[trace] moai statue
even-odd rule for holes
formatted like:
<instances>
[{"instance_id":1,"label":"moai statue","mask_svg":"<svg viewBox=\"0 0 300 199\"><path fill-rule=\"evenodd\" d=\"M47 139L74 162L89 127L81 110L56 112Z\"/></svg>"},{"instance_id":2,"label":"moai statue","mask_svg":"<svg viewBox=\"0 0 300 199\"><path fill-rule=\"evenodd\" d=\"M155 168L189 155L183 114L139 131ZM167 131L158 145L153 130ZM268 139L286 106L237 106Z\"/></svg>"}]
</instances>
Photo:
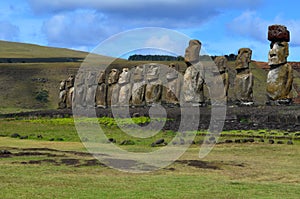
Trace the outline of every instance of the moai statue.
<instances>
[{"instance_id":1,"label":"moai statue","mask_svg":"<svg viewBox=\"0 0 300 199\"><path fill-rule=\"evenodd\" d=\"M66 84L66 80L62 80L60 83L59 92L60 90L59 95L59 101L58 105L59 109L63 109L67 107L66 102L67 97Z\"/></svg>"},{"instance_id":2,"label":"moai statue","mask_svg":"<svg viewBox=\"0 0 300 199\"><path fill-rule=\"evenodd\" d=\"M202 106L203 104L204 106L204 89L203 91L204 84L203 67L199 61L200 61L200 55L199 55L201 48L201 42L198 40L190 40L189 42L189 46L186 48L185 53L185 63L186 63L188 67L185 72L184 76L183 87L182 86L183 101L186 103L190 103Z\"/></svg>"},{"instance_id":3,"label":"moai statue","mask_svg":"<svg viewBox=\"0 0 300 199\"><path fill-rule=\"evenodd\" d=\"M94 108L95 106L95 98L98 81L97 83L97 72L95 71L90 71L88 72L87 81L87 88L86 99L86 103L88 108Z\"/></svg>"},{"instance_id":4,"label":"moai statue","mask_svg":"<svg viewBox=\"0 0 300 199\"><path fill-rule=\"evenodd\" d=\"M180 95L182 83L182 80L178 74L179 67L178 64L171 63L169 66L169 70L166 75L167 82L165 87L163 89L163 93L162 100L165 104L172 105L170 104L179 105L180 103Z\"/></svg>"},{"instance_id":5,"label":"moai statue","mask_svg":"<svg viewBox=\"0 0 300 199\"><path fill-rule=\"evenodd\" d=\"M293 70L291 65L287 62L287 58L289 54L289 46L288 42L290 41L290 34L286 27L281 25L273 25L268 27L268 40L271 41L270 49L268 57L268 65L270 66L270 70L267 77L267 89L266 87L267 95L267 104L273 104L277 105L284 104L292 104L292 94L291 92L293 80Z\"/></svg>"},{"instance_id":6,"label":"moai statue","mask_svg":"<svg viewBox=\"0 0 300 199\"><path fill-rule=\"evenodd\" d=\"M75 93L73 102L76 107L86 107L86 92L87 94L86 81L85 72L81 70L79 70L75 78L76 79L75 83L75 87L74 92Z\"/></svg>"},{"instance_id":7,"label":"moai statue","mask_svg":"<svg viewBox=\"0 0 300 199\"><path fill-rule=\"evenodd\" d=\"M98 78L98 84L96 92L96 106L99 108L105 108L107 107L107 103L106 99L107 95L107 86L105 82L105 78L106 76L105 71L100 71Z\"/></svg>"},{"instance_id":8,"label":"moai statue","mask_svg":"<svg viewBox=\"0 0 300 199\"><path fill-rule=\"evenodd\" d=\"M107 102L108 106L116 106L118 102L119 90L118 80L119 78L119 70L117 69L111 69L111 70L108 77L108 85L107 98Z\"/></svg>"},{"instance_id":9,"label":"moai statue","mask_svg":"<svg viewBox=\"0 0 300 199\"><path fill-rule=\"evenodd\" d=\"M238 105L253 105L253 76L250 70L249 65L251 61L252 51L251 49L247 48L242 48L240 49L239 49L237 58L235 64L235 68L237 73L235 78L234 85L234 91L236 99Z\"/></svg>"},{"instance_id":10,"label":"moai statue","mask_svg":"<svg viewBox=\"0 0 300 199\"><path fill-rule=\"evenodd\" d=\"M123 67L122 72L119 77L118 83L119 87L119 94L118 105L123 106L129 106L129 101L130 101L132 85L131 82L131 73L128 68L124 68Z\"/></svg>"},{"instance_id":11,"label":"moai statue","mask_svg":"<svg viewBox=\"0 0 300 199\"><path fill-rule=\"evenodd\" d=\"M132 101L131 99L132 106L144 106L145 104L145 92L146 88L145 75L145 65L139 65L135 67L134 72L132 77L133 77L132 96Z\"/></svg>"},{"instance_id":12,"label":"moai statue","mask_svg":"<svg viewBox=\"0 0 300 199\"><path fill-rule=\"evenodd\" d=\"M74 82L75 80L74 75L70 75L66 81L67 95L67 101L66 99L67 108L72 108L73 97L74 89Z\"/></svg>"},{"instance_id":13,"label":"moai statue","mask_svg":"<svg viewBox=\"0 0 300 199\"><path fill-rule=\"evenodd\" d=\"M217 74L218 75L220 75L222 80L223 80L224 87L225 93L225 97L228 97L229 81L229 76L227 68L227 61L226 57L222 56L217 56L219 57L216 57L214 61L218 69Z\"/></svg>"},{"instance_id":14,"label":"moai statue","mask_svg":"<svg viewBox=\"0 0 300 199\"><path fill-rule=\"evenodd\" d=\"M147 105L149 106L160 103L162 94L162 86L161 82L159 78L160 71L160 67L158 64L152 63L148 65L147 74L147 82L145 94L145 100Z\"/></svg>"}]
</instances>

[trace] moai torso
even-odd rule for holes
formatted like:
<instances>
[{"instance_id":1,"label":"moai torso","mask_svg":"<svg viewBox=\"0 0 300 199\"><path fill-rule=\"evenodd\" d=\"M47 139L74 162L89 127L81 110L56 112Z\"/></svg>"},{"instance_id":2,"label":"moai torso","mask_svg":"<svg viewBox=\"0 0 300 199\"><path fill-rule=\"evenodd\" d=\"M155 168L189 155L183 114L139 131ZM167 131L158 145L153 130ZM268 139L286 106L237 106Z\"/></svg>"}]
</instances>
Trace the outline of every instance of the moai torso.
<instances>
[{"instance_id":1,"label":"moai torso","mask_svg":"<svg viewBox=\"0 0 300 199\"><path fill-rule=\"evenodd\" d=\"M96 105L97 107L106 108L107 104L106 98L107 96L107 86L105 82L105 71L100 71L98 78L98 84L96 92Z\"/></svg>"},{"instance_id":2,"label":"moai torso","mask_svg":"<svg viewBox=\"0 0 300 199\"><path fill-rule=\"evenodd\" d=\"M224 89L225 97L229 96L228 95L229 83L229 77L227 67L227 61L226 57L222 56L219 56L215 58L215 61L214 59L216 65L218 69L217 74L221 78L224 85ZM217 80L216 84L218 82Z\"/></svg>"},{"instance_id":3,"label":"moai torso","mask_svg":"<svg viewBox=\"0 0 300 199\"><path fill-rule=\"evenodd\" d=\"M147 74L147 82L145 96L145 100L147 105L151 105L155 103L160 103L161 98L162 94L162 87L161 82L159 78L160 66L156 64L153 63L148 65Z\"/></svg>"},{"instance_id":4,"label":"moai torso","mask_svg":"<svg viewBox=\"0 0 300 199\"><path fill-rule=\"evenodd\" d=\"M293 80L293 70L290 64L287 63L287 58L289 54L289 47L288 42L290 41L290 37L289 32L285 26L277 25L269 26L268 35L268 40L271 41L270 49L268 59L268 63L270 67L270 71L268 72L267 81L267 86L266 90L268 103L275 101L285 101L284 104L289 104L292 100L292 96L291 92Z\"/></svg>"},{"instance_id":5,"label":"moai torso","mask_svg":"<svg viewBox=\"0 0 300 199\"><path fill-rule=\"evenodd\" d=\"M180 102L180 96L182 80L180 78L178 70L179 69L178 65L171 63L169 66L169 70L167 74L166 75L167 82L165 87L163 88L163 92L162 101L167 104L179 104Z\"/></svg>"},{"instance_id":6,"label":"moai torso","mask_svg":"<svg viewBox=\"0 0 300 199\"><path fill-rule=\"evenodd\" d=\"M75 80L73 75L70 75L66 81L67 93L67 101L66 99L67 108L72 108L73 97L74 87L74 82Z\"/></svg>"},{"instance_id":7,"label":"moai torso","mask_svg":"<svg viewBox=\"0 0 300 199\"><path fill-rule=\"evenodd\" d=\"M251 61L252 51L251 49L247 48L240 48L239 51L235 64L235 68L237 73L235 78L234 85L234 91L236 99L237 102L241 104L253 103L253 76L250 70L249 65Z\"/></svg>"},{"instance_id":8,"label":"moai torso","mask_svg":"<svg viewBox=\"0 0 300 199\"><path fill-rule=\"evenodd\" d=\"M119 78L119 70L117 69L112 69L109 74L108 79L108 86L107 99L107 103L109 106L113 106L118 104L119 90L118 80Z\"/></svg>"},{"instance_id":9,"label":"moai torso","mask_svg":"<svg viewBox=\"0 0 300 199\"><path fill-rule=\"evenodd\" d=\"M132 85L130 81L131 81L131 74L128 68L123 68L122 71L122 73L120 74L118 82L119 86L119 94L118 105L123 106L129 106L129 101L130 101Z\"/></svg>"},{"instance_id":10,"label":"moai torso","mask_svg":"<svg viewBox=\"0 0 300 199\"><path fill-rule=\"evenodd\" d=\"M86 92L87 94L86 79L85 72L81 70L79 70L77 75L76 76L75 86L74 93L74 105L77 107L85 107L86 105Z\"/></svg>"},{"instance_id":11,"label":"moai torso","mask_svg":"<svg viewBox=\"0 0 300 199\"><path fill-rule=\"evenodd\" d=\"M59 109L63 109L66 108L67 105L66 104L67 95L66 86L66 80L62 80L60 83L59 91L60 89L59 96L59 101L58 105Z\"/></svg>"},{"instance_id":12,"label":"moai torso","mask_svg":"<svg viewBox=\"0 0 300 199\"><path fill-rule=\"evenodd\" d=\"M185 61L188 67L185 72L184 77L182 91L183 96L182 97L184 102L187 103L204 103L204 96L203 85L204 87L203 67L200 62L200 58L201 42L197 40L190 40L189 45L186 49L185 52Z\"/></svg>"},{"instance_id":13,"label":"moai torso","mask_svg":"<svg viewBox=\"0 0 300 199\"><path fill-rule=\"evenodd\" d=\"M86 101L87 107L91 108L95 107L95 97L97 86L97 75L95 71L90 71L88 72L87 81L87 88Z\"/></svg>"},{"instance_id":14,"label":"moai torso","mask_svg":"<svg viewBox=\"0 0 300 199\"><path fill-rule=\"evenodd\" d=\"M132 100L131 102L133 106L141 106L145 105L145 91L146 87L145 76L145 65L139 65L135 67L133 77L132 96Z\"/></svg>"}]
</instances>

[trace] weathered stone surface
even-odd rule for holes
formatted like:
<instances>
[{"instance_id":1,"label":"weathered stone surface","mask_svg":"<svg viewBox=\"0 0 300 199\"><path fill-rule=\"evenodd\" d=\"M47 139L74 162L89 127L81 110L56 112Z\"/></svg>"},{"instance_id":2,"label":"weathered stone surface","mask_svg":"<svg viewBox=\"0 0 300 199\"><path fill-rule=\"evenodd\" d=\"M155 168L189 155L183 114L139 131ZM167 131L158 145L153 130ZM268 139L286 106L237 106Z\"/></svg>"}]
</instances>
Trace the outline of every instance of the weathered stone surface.
<instances>
[{"instance_id":1,"label":"weathered stone surface","mask_svg":"<svg viewBox=\"0 0 300 199\"><path fill-rule=\"evenodd\" d=\"M251 61L252 51L252 50L248 48L240 48L238 52L238 56L237 56L235 64L235 68L236 70L245 68L249 68L249 65Z\"/></svg>"},{"instance_id":2,"label":"weathered stone surface","mask_svg":"<svg viewBox=\"0 0 300 199\"><path fill-rule=\"evenodd\" d=\"M290 34L286 27L281 25L272 25L268 27L268 40L272 42L275 41L282 41L289 42L290 40Z\"/></svg>"},{"instance_id":3,"label":"weathered stone surface","mask_svg":"<svg viewBox=\"0 0 300 199\"><path fill-rule=\"evenodd\" d=\"M234 85L234 91L236 99L239 103L244 103L253 102L253 84L254 80L253 79L253 75L250 70L249 67L250 61L251 63L252 50L248 48L241 48L237 57L236 63L235 64L237 73L235 78Z\"/></svg>"},{"instance_id":4,"label":"weathered stone surface","mask_svg":"<svg viewBox=\"0 0 300 199\"><path fill-rule=\"evenodd\" d=\"M95 107L95 98L98 81L97 83L97 72L95 71L90 71L88 72L87 81L87 86L86 103L89 108Z\"/></svg>"},{"instance_id":5,"label":"weathered stone surface","mask_svg":"<svg viewBox=\"0 0 300 199\"><path fill-rule=\"evenodd\" d=\"M193 65L188 67L185 72L184 77L182 91L183 97L183 101L186 103L204 103L204 93L203 89L204 83L203 75L202 74L203 70L201 70L199 65L201 65L199 62L197 65Z\"/></svg>"},{"instance_id":6,"label":"weathered stone surface","mask_svg":"<svg viewBox=\"0 0 300 199\"><path fill-rule=\"evenodd\" d=\"M106 99L107 95L107 86L105 82L105 71L100 71L98 79L98 84L96 92L96 106L99 107L103 108L107 107L107 103Z\"/></svg>"},{"instance_id":7,"label":"weathered stone surface","mask_svg":"<svg viewBox=\"0 0 300 199\"><path fill-rule=\"evenodd\" d=\"M229 82L229 76L227 68L227 59L223 56L217 56L214 61L219 71L216 72L217 74L222 80L224 86L224 90L225 96L226 97L228 96ZM215 77L215 84L218 84L219 82Z\"/></svg>"},{"instance_id":8,"label":"weathered stone surface","mask_svg":"<svg viewBox=\"0 0 300 199\"><path fill-rule=\"evenodd\" d=\"M268 38L271 42L269 54L268 59L268 63L270 67L270 70L267 77L267 86L266 90L267 96L267 104L274 104L278 105L285 104L290 104L292 100L292 92L291 94L293 79L293 70L291 65L287 63L287 58L289 54L289 46L287 42L289 41L289 32L285 26L278 25L269 26Z\"/></svg>"},{"instance_id":9,"label":"weathered stone surface","mask_svg":"<svg viewBox=\"0 0 300 199\"><path fill-rule=\"evenodd\" d=\"M139 65L135 67L133 77L132 97L132 102L131 102L133 106L141 106L145 105L145 91L146 87L145 76L145 66L143 65Z\"/></svg>"},{"instance_id":10,"label":"weathered stone surface","mask_svg":"<svg viewBox=\"0 0 300 199\"><path fill-rule=\"evenodd\" d=\"M128 68L123 68L122 71L122 73L120 74L118 82L119 86L119 94L118 105L125 106L129 106L129 102L131 95L131 93L132 85L130 81L131 79L131 74Z\"/></svg>"},{"instance_id":11,"label":"weathered stone surface","mask_svg":"<svg viewBox=\"0 0 300 199\"><path fill-rule=\"evenodd\" d=\"M85 71L80 70L76 76L76 79L75 84L76 84L74 92L75 94L74 102L76 107L85 107L86 105L86 94L87 90L86 83L86 78Z\"/></svg>"},{"instance_id":12,"label":"weathered stone surface","mask_svg":"<svg viewBox=\"0 0 300 199\"><path fill-rule=\"evenodd\" d=\"M166 75L167 82L164 88L163 87L163 92L162 101L167 104L179 104L180 102L180 95L182 83L182 79L180 77L178 73L179 67L177 64L171 63L169 66L169 70L167 74Z\"/></svg>"},{"instance_id":13,"label":"weathered stone surface","mask_svg":"<svg viewBox=\"0 0 300 199\"><path fill-rule=\"evenodd\" d=\"M289 46L287 42L283 42L275 41L277 42L272 42L270 46L271 48L268 55L268 65L270 66L274 66L287 63L287 58L289 55Z\"/></svg>"},{"instance_id":14,"label":"weathered stone surface","mask_svg":"<svg viewBox=\"0 0 300 199\"><path fill-rule=\"evenodd\" d=\"M66 82L67 81L63 80L60 82L59 91L59 101L58 106L61 110L62 109L66 108L67 105L66 104L67 93L66 88Z\"/></svg>"},{"instance_id":15,"label":"weathered stone surface","mask_svg":"<svg viewBox=\"0 0 300 199\"><path fill-rule=\"evenodd\" d=\"M108 77L108 84L107 99L107 103L109 106L112 105L117 105L118 101L119 91L119 85L117 84L118 82L119 74L119 70L117 69L111 69L111 70Z\"/></svg>"},{"instance_id":16,"label":"weathered stone surface","mask_svg":"<svg viewBox=\"0 0 300 199\"><path fill-rule=\"evenodd\" d=\"M154 103L160 103L162 94L162 87L161 82L159 78L160 66L157 64L153 63L148 65L147 76L147 82L145 94L145 100L147 105L151 105Z\"/></svg>"},{"instance_id":17,"label":"weathered stone surface","mask_svg":"<svg viewBox=\"0 0 300 199\"><path fill-rule=\"evenodd\" d=\"M200 41L198 40L190 40L189 42L189 46L186 48L185 53L185 58L184 56L185 61L188 65L188 66L195 63L199 62L200 57L199 57L201 46L202 45Z\"/></svg>"},{"instance_id":18,"label":"weathered stone surface","mask_svg":"<svg viewBox=\"0 0 300 199\"><path fill-rule=\"evenodd\" d=\"M293 80L293 70L290 64L286 63L286 64L278 66L279 67L272 67L269 72L267 78L267 89L266 87L268 101L269 100L277 100L288 99L292 99L292 92L291 92Z\"/></svg>"},{"instance_id":19,"label":"weathered stone surface","mask_svg":"<svg viewBox=\"0 0 300 199\"><path fill-rule=\"evenodd\" d=\"M66 81L67 93L67 101L66 99L67 108L72 108L73 97L74 89L74 82L75 80L74 75L70 75Z\"/></svg>"}]
</instances>

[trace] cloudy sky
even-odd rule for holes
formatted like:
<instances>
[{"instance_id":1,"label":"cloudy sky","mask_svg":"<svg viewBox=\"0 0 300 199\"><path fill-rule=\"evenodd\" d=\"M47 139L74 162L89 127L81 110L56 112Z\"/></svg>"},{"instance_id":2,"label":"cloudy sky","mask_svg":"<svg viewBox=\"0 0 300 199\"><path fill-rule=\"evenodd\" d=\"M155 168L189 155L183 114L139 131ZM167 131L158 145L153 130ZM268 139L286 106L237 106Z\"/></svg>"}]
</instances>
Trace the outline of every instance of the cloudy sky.
<instances>
[{"instance_id":1,"label":"cloudy sky","mask_svg":"<svg viewBox=\"0 0 300 199\"><path fill-rule=\"evenodd\" d=\"M0 40L23 42L49 46L60 47L89 51L108 38L118 33L138 28L149 27L160 27L175 30L185 34L189 37L200 40L208 54L215 55L236 53L240 47L250 47L253 51L253 60L266 61L270 43L267 39L267 27L272 24L284 24L291 32L290 52L289 61L300 61L300 23L299 6L297 1L281 0L207 0L149 0L145 1L139 0L27 0L2 0L0 4ZM165 42L163 34L156 42Z\"/></svg>"}]
</instances>

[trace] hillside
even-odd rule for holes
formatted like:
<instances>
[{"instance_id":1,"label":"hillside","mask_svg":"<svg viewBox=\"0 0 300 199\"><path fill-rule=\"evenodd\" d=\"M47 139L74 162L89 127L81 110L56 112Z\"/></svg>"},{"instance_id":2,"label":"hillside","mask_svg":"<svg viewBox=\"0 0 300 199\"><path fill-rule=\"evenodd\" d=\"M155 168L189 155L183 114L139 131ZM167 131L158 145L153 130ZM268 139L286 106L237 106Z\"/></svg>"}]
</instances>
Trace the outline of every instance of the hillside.
<instances>
[{"instance_id":1,"label":"hillside","mask_svg":"<svg viewBox=\"0 0 300 199\"><path fill-rule=\"evenodd\" d=\"M82 62L89 53L59 48L52 48L35 45L0 41L0 87L1 91L0 100L0 113L42 109L56 109L57 107L60 81L67 78L71 74L76 74ZM253 61L250 66L255 78L254 87L254 98L257 104L264 104L265 100L265 87L267 71L267 63ZM130 61L117 59L109 66L114 68L133 67L133 66L149 62L139 61ZM292 63L295 69L294 91L296 97L300 91L300 80L299 75L300 63ZM235 72L234 67L234 62L229 62L230 82L229 99L234 101L233 90L233 84ZM45 90L49 96L47 102L38 101L36 98L37 94L42 94ZM98 55L93 56L98 63L99 60L114 59ZM177 62L180 66L180 72L184 72L186 68L185 62ZM166 61L160 63L168 65L170 62ZM295 101L300 102L300 97Z\"/></svg>"}]
</instances>

